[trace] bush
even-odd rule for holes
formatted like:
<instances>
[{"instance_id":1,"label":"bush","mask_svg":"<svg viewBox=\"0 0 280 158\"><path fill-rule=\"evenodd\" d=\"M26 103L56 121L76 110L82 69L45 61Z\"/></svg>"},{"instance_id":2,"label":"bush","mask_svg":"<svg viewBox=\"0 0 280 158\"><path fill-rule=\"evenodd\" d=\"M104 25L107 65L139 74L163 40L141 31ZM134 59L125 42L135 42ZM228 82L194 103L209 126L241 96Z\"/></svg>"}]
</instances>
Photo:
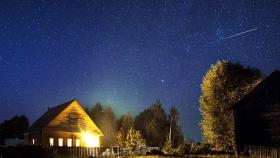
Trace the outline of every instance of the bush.
<instances>
[{"instance_id":1,"label":"bush","mask_svg":"<svg viewBox=\"0 0 280 158\"><path fill-rule=\"evenodd\" d=\"M184 154L208 154L212 153L212 146L208 144L194 143L190 143L192 144L185 144L184 149Z\"/></svg>"},{"instance_id":2,"label":"bush","mask_svg":"<svg viewBox=\"0 0 280 158\"><path fill-rule=\"evenodd\" d=\"M161 155L161 156L165 155L162 151L154 149L146 153L146 155Z\"/></svg>"}]
</instances>

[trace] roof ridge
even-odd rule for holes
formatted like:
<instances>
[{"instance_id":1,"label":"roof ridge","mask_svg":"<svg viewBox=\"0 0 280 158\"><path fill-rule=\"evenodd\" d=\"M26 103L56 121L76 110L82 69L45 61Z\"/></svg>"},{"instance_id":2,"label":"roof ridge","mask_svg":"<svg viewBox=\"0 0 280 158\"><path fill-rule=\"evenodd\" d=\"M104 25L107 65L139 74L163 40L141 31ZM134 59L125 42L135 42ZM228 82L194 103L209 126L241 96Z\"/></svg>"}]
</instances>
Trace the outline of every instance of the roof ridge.
<instances>
[{"instance_id":1,"label":"roof ridge","mask_svg":"<svg viewBox=\"0 0 280 158\"><path fill-rule=\"evenodd\" d=\"M68 104L68 105L74 101L78 99L72 99L72 100L62 103L52 107L49 108L52 109L63 105Z\"/></svg>"}]
</instances>

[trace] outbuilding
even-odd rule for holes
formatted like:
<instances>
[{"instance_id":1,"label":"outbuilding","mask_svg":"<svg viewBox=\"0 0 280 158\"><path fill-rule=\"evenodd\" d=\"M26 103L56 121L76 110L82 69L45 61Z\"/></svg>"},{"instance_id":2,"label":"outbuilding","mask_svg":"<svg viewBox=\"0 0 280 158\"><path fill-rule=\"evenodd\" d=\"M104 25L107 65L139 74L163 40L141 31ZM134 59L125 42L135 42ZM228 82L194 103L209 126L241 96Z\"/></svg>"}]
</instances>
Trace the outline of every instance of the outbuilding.
<instances>
[{"instance_id":1,"label":"outbuilding","mask_svg":"<svg viewBox=\"0 0 280 158\"><path fill-rule=\"evenodd\" d=\"M261 82L250 92L232 107L233 108L234 116L235 139L235 143L238 150L240 154L251 146L258 147L276 147L280 145L280 71L275 71Z\"/></svg>"}]
</instances>

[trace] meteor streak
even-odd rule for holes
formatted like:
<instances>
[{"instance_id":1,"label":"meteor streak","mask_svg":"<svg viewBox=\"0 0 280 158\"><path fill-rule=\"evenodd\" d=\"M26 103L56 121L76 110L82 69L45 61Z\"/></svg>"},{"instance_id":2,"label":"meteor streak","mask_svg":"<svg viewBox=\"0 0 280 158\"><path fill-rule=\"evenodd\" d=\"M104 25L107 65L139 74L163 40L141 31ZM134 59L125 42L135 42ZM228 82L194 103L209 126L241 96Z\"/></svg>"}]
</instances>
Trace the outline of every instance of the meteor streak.
<instances>
[{"instance_id":1,"label":"meteor streak","mask_svg":"<svg viewBox=\"0 0 280 158\"><path fill-rule=\"evenodd\" d=\"M208 46L214 44L215 44L222 41L235 37L240 36L247 33L258 30L257 26L256 28L255 28L245 31L232 35L219 39L205 44L204 46Z\"/></svg>"},{"instance_id":2,"label":"meteor streak","mask_svg":"<svg viewBox=\"0 0 280 158\"><path fill-rule=\"evenodd\" d=\"M230 36L225 37L219 40L220 41L221 41L232 38L238 36L242 35L243 34L249 33L250 32L255 31L259 28L254 28L252 29L238 33Z\"/></svg>"}]
</instances>

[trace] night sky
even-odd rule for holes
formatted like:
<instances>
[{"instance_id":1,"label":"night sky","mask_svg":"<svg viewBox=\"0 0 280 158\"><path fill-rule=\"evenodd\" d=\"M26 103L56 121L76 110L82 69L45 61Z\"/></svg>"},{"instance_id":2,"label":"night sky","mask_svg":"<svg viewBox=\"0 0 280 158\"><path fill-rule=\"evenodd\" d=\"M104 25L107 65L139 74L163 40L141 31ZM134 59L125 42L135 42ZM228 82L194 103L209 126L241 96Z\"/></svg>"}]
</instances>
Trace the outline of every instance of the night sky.
<instances>
[{"instance_id":1,"label":"night sky","mask_svg":"<svg viewBox=\"0 0 280 158\"><path fill-rule=\"evenodd\" d=\"M264 74L268 75L274 70L280 68L280 1L231 1L167 0L137 0L123 1L119 0L111 1L104 0L92 1L66 1L38 0L34 1L0 0L0 9L0 122L17 114L25 114L32 122L47 110L47 106L53 106L77 98L83 106L93 106L97 101L113 107L117 115L129 112L136 114L143 110L159 98L167 111L172 105L176 105L181 115L181 124L186 135L196 140L201 140L201 134L199 126L200 118L199 106L200 86L202 79L208 68L218 60L226 59L246 65L259 68Z\"/></svg>"}]
</instances>

